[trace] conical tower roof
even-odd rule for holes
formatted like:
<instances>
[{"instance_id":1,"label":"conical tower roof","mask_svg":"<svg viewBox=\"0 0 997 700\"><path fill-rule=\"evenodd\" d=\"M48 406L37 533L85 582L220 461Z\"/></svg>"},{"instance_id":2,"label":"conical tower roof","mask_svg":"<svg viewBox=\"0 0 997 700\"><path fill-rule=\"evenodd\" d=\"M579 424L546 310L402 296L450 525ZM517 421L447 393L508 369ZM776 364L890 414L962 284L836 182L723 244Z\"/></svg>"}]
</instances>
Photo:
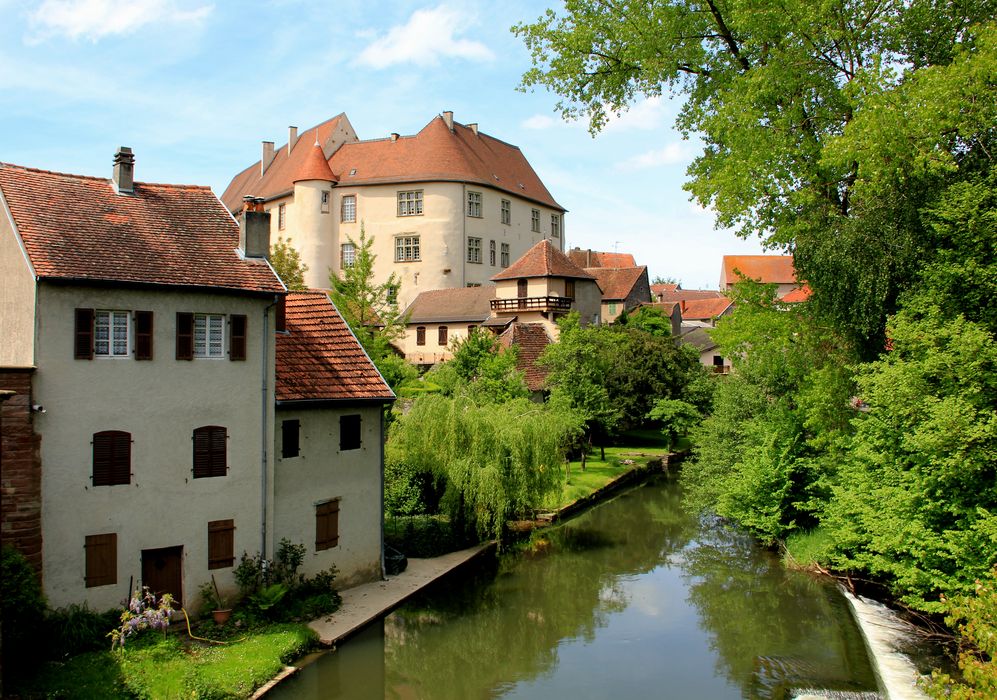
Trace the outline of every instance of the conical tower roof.
<instances>
[{"instance_id":1,"label":"conical tower roof","mask_svg":"<svg viewBox=\"0 0 997 700\"><path fill-rule=\"evenodd\" d=\"M293 180L294 183L307 180L313 180L333 182L338 182L330 167L326 159L322 148L319 143L315 143L298 170Z\"/></svg>"}]
</instances>

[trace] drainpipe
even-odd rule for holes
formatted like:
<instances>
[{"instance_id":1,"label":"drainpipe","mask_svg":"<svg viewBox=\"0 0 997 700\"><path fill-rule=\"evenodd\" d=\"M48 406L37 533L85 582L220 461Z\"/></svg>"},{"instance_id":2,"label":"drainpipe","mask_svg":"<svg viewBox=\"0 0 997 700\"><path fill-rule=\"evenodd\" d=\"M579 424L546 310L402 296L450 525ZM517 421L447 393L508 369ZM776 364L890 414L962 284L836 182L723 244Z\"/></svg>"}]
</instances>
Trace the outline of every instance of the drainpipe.
<instances>
[{"instance_id":1,"label":"drainpipe","mask_svg":"<svg viewBox=\"0 0 997 700\"><path fill-rule=\"evenodd\" d=\"M269 313L278 303L276 296L274 301L263 310L262 321L261 408L261 541L260 552L262 557L266 559L267 547L267 512L268 498L267 494L268 484L268 405L269 401L268 392L269 330Z\"/></svg>"},{"instance_id":2,"label":"drainpipe","mask_svg":"<svg viewBox=\"0 0 997 700\"><path fill-rule=\"evenodd\" d=\"M467 227L467 185L463 182L462 187L463 194L461 204L462 214L463 212L462 220L463 240L459 252L462 263L461 267L462 273L462 278L461 287L466 287L467 257L468 242L466 233Z\"/></svg>"},{"instance_id":3,"label":"drainpipe","mask_svg":"<svg viewBox=\"0 0 997 700\"><path fill-rule=\"evenodd\" d=\"M380 536L381 568L382 580L386 579L385 554L384 524L385 510L384 503L385 481L384 469L385 447L385 440L384 427L385 425L387 405L382 404L380 415L380 492L381 496L380 501Z\"/></svg>"}]
</instances>

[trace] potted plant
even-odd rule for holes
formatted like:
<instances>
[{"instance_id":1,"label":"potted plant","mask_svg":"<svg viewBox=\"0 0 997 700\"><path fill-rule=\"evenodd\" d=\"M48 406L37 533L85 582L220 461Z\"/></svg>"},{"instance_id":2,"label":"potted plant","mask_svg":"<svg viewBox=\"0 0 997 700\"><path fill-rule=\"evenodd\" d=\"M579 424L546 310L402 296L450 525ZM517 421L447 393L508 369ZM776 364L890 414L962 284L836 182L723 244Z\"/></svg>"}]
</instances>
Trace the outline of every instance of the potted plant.
<instances>
[{"instance_id":1,"label":"potted plant","mask_svg":"<svg viewBox=\"0 0 997 700\"><path fill-rule=\"evenodd\" d=\"M221 625L225 623L230 617L232 613L231 607L227 606L227 600L221 595L216 583L213 574L210 583L206 582L199 587L199 591L203 604L205 610L211 610L213 618L216 624Z\"/></svg>"}]
</instances>

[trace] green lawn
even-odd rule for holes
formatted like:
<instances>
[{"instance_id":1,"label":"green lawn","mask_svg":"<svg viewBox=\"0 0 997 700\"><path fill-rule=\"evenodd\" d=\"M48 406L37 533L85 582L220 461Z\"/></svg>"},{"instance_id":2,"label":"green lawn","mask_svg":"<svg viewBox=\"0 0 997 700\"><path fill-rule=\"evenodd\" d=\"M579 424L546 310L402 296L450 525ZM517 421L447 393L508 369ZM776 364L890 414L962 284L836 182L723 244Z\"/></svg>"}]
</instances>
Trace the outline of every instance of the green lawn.
<instances>
[{"instance_id":1,"label":"green lawn","mask_svg":"<svg viewBox=\"0 0 997 700\"><path fill-rule=\"evenodd\" d=\"M139 640L131 641L122 651L89 653L76 656L61 664L48 664L33 678L14 690L28 697L49 697L91 699L140 697L154 700L169 698L244 698L279 673L286 663L300 656L315 643L314 633L303 624L281 624L254 630L251 635L224 645L203 645L191 642L185 634L171 634L166 637L154 632L146 632Z\"/></svg>"}]
</instances>

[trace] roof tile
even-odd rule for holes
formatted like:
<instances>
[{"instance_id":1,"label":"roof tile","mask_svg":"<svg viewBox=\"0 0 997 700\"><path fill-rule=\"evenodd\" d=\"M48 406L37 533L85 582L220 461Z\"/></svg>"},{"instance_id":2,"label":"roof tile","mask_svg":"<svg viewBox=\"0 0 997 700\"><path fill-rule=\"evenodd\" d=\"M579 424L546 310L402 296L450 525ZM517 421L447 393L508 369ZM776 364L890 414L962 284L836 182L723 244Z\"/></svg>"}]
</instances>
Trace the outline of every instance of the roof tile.
<instances>
[{"instance_id":1,"label":"roof tile","mask_svg":"<svg viewBox=\"0 0 997 700\"><path fill-rule=\"evenodd\" d=\"M537 277L555 277L585 279L595 279L593 275L571 262L566 255L552 245L549 240L544 239L532 247L509 267L501 272L491 277L491 281Z\"/></svg>"},{"instance_id":2,"label":"roof tile","mask_svg":"<svg viewBox=\"0 0 997 700\"><path fill-rule=\"evenodd\" d=\"M788 284L796 281L796 276L793 264L793 256L759 255L725 255L722 261L722 278L729 284L737 282L740 278L739 274L749 279L765 283Z\"/></svg>"},{"instance_id":3,"label":"roof tile","mask_svg":"<svg viewBox=\"0 0 997 700\"><path fill-rule=\"evenodd\" d=\"M490 300L495 298L495 285L477 287L448 288L423 292L418 295L404 312L410 323L465 321L483 322L491 315Z\"/></svg>"},{"instance_id":4,"label":"roof tile","mask_svg":"<svg viewBox=\"0 0 997 700\"><path fill-rule=\"evenodd\" d=\"M620 268L602 267L584 268L595 277L603 293L603 301L625 300L630 295L634 288L646 271L646 266Z\"/></svg>"}]
</instances>

